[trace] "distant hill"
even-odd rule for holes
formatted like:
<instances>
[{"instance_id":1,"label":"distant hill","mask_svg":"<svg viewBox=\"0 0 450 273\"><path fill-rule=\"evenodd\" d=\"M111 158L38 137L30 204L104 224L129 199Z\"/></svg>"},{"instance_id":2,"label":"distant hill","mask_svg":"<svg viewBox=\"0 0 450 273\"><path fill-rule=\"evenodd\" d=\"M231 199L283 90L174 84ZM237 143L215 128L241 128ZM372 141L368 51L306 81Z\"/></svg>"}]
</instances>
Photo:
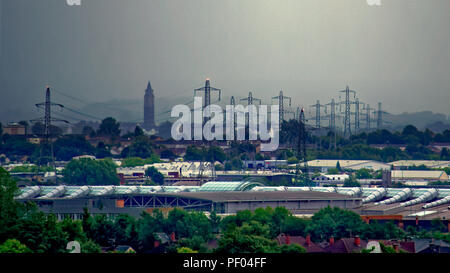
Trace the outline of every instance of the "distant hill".
<instances>
[{"instance_id":1,"label":"distant hill","mask_svg":"<svg viewBox=\"0 0 450 273\"><path fill-rule=\"evenodd\" d=\"M88 117L94 117L101 119L108 117L115 117L119 122L143 123L143 98L141 99L113 99L101 102L94 102L74 109L86 115L78 115L71 112L66 109L61 112L62 116L55 117L64 118L71 117L75 119L70 121L76 123L79 119L88 120L95 120ZM450 129L450 119L446 114L429 111L416 112L384 115L383 119L387 121L386 128L392 130L401 130L407 125L411 124L415 126L420 130L428 128L434 132L442 132L443 130ZM156 123L160 124L170 119L170 113L173 106L179 104L184 104L194 101L192 97L181 97L164 98L156 97L155 111L156 117ZM11 109L0 109L0 121L4 124L14 121L27 120L43 116L43 111L37 111L37 109L32 107L24 109L18 108L14 110L14 115ZM231 97L223 97L220 103L216 102L217 98L213 97L213 102L222 106L229 104ZM189 103L189 107L193 108L193 104ZM293 105L291 109L295 110L296 106ZM377 123L371 123L373 127ZM240 103L237 98L236 103Z\"/></svg>"},{"instance_id":2,"label":"distant hill","mask_svg":"<svg viewBox=\"0 0 450 273\"><path fill-rule=\"evenodd\" d=\"M424 111L420 112L408 113L407 112L395 115L384 115L385 120L391 123L389 127L396 129L402 128L406 125L411 124L415 126L421 130L428 128L433 131L442 131L446 129L450 128L450 121L445 114L439 113L434 113L431 111Z\"/></svg>"}]
</instances>

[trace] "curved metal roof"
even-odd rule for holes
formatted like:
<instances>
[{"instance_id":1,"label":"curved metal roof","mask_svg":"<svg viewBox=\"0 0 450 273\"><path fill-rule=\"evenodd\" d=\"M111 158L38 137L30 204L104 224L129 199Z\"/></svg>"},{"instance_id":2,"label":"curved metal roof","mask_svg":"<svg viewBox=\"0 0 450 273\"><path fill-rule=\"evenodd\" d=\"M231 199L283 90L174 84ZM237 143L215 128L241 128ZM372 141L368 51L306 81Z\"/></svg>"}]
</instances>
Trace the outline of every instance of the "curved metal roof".
<instances>
[{"instance_id":1,"label":"curved metal roof","mask_svg":"<svg viewBox=\"0 0 450 273\"><path fill-rule=\"evenodd\" d=\"M248 191L257 186L261 186L262 184L257 182L247 181L242 181L238 182L208 182L202 185L197 191L219 192L222 191Z\"/></svg>"},{"instance_id":2,"label":"curved metal roof","mask_svg":"<svg viewBox=\"0 0 450 273\"><path fill-rule=\"evenodd\" d=\"M289 192L308 192L312 194L319 192L338 193L346 195L350 197L358 197L362 198L364 204L375 202L374 205L383 205L396 203L402 206L408 206L416 204L424 204L424 208L450 203L450 189L442 189L422 188L418 189L410 188L359 188L337 187L306 187L264 186L258 182L250 181L241 181L233 182L215 181L206 183L202 186L62 186L30 186L22 188L16 198L20 200L35 199L73 199L87 197L117 195L148 195L164 193L168 194L173 193L204 192L276 192L290 194Z\"/></svg>"}]
</instances>

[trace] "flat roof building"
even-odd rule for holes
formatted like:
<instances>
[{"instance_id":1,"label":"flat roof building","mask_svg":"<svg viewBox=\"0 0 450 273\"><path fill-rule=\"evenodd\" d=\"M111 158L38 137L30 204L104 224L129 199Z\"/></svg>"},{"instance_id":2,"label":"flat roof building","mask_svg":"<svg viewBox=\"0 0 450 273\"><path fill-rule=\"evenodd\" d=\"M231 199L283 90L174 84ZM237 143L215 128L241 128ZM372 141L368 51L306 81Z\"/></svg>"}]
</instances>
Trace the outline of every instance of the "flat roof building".
<instances>
[{"instance_id":1,"label":"flat roof building","mask_svg":"<svg viewBox=\"0 0 450 273\"><path fill-rule=\"evenodd\" d=\"M308 167L317 170L321 172L326 172L330 169L336 168L338 161L341 168L344 169L356 170L363 169L369 169L377 171L378 170L390 170L391 166L388 164L382 162L370 160L340 160L320 159L315 160L307 161Z\"/></svg>"},{"instance_id":2,"label":"flat roof building","mask_svg":"<svg viewBox=\"0 0 450 273\"><path fill-rule=\"evenodd\" d=\"M390 165L394 167L394 169L406 169L410 167L413 167L424 166L431 169L439 169L443 168L450 167L450 161L427 160L426 160L401 160L397 161L388 163Z\"/></svg>"},{"instance_id":3,"label":"flat roof building","mask_svg":"<svg viewBox=\"0 0 450 273\"><path fill-rule=\"evenodd\" d=\"M391 177L392 181L397 181L395 182L404 181L412 181L410 180L419 181L447 181L449 178L446 172L437 170L438 171L432 170L395 170L391 171Z\"/></svg>"}]
</instances>

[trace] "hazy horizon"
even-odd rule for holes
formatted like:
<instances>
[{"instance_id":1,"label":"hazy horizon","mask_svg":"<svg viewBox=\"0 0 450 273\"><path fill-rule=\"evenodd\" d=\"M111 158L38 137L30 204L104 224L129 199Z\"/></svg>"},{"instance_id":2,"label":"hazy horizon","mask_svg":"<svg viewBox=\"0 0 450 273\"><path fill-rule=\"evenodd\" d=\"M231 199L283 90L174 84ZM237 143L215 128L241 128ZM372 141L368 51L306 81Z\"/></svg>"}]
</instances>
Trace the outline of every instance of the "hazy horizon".
<instances>
[{"instance_id":1,"label":"hazy horizon","mask_svg":"<svg viewBox=\"0 0 450 273\"><path fill-rule=\"evenodd\" d=\"M55 100L80 110L89 102L98 102L143 99L146 83L150 80L157 99L185 98L193 96L193 89L203 86L206 78L210 78L213 86L221 88L225 96L245 97L250 91L268 105L281 89L286 96L291 96L293 105L310 106L318 100L327 104L332 98L339 99L338 91L349 85L351 89L356 90L360 99L375 108L379 102L383 102L383 109L392 113L431 111L449 115L448 105L450 101L450 0L423 1L417 0L382 1L382 7L370 7L365 0L232 0L220 1L198 0L134 0L130 1L110 0L81 0L81 6L68 6L65 0L0 0L0 122L35 118L39 115L33 104L43 101L45 88L48 84L76 99L55 95ZM136 105L140 113L142 105Z\"/></svg>"}]
</instances>

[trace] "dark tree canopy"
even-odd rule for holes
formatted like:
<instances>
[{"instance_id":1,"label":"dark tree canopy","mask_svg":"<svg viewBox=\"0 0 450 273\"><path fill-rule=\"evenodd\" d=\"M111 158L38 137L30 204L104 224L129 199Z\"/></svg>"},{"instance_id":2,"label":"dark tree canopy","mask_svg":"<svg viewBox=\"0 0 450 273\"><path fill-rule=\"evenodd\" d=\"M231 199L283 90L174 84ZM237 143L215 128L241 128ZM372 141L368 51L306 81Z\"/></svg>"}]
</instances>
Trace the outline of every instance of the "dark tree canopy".
<instances>
[{"instance_id":1,"label":"dark tree canopy","mask_svg":"<svg viewBox=\"0 0 450 273\"><path fill-rule=\"evenodd\" d=\"M116 171L117 166L113 161L108 159L96 160L91 159L87 158L81 158L83 159L72 160L69 162L63 172L64 177L64 181L69 184L76 185L119 185L119 180Z\"/></svg>"},{"instance_id":2,"label":"dark tree canopy","mask_svg":"<svg viewBox=\"0 0 450 273\"><path fill-rule=\"evenodd\" d=\"M116 121L117 120L111 117L109 117L102 120L102 121L97 132L97 135L102 136L116 137L120 136L120 131L121 133L120 127L120 123Z\"/></svg>"},{"instance_id":3,"label":"dark tree canopy","mask_svg":"<svg viewBox=\"0 0 450 273\"><path fill-rule=\"evenodd\" d=\"M83 155L95 155L95 148L81 136L65 136L60 138L53 144L54 148L55 157L59 160L68 161L73 157Z\"/></svg>"},{"instance_id":4,"label":"dark tree canopy","mask_svg":"<svg viewBox=\"0 0 450 273\"><path fill-rule=\"evenodd\" d=\"M163 185L164 183L164 176L154 167L149 167L145 172L146 176L150 177L152 181L156 183L156 184Z\"/></svg>"}]
</instances>

